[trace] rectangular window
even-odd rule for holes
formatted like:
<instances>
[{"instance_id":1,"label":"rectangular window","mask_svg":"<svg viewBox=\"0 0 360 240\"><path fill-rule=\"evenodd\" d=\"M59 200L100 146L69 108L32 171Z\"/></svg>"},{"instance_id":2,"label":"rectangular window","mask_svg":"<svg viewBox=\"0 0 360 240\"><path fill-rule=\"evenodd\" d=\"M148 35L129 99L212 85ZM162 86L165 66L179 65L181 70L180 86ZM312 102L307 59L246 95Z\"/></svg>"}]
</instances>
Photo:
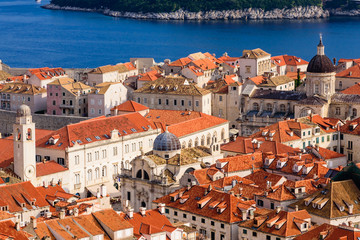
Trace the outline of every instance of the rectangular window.
<instances>
[{"instance_id":1,"label":"rectangular window","mask_svg":"<svg viewBox=\"0 0 360 240\"><path fill-rule=\"evenodd\" d=\"M166 215L167 214L169 214L169 209L167 207L165 210Z\"/></svg>"},{"instance_id":2,"label":"rectangular window","mask_svg":"<svg viewBox=\"0 0 360 240\"><path fill-rule=\"evenodd\" d=\"M95 160L99 160L99 151L95 151Z\"/></svg>"},{"instance_id":3,"label":"rectangular window","mask_svg":"<svg viewBox=\"0 0 360 240\"><path fill-rule=\"evenodd\" d=\"M183 218L187 218L187 214L184 213L183 216Z\"/></svg>"},{"instance_id":4,"label":"rectangular window","mask_svg":"<svg viewBox=\"0 0 360 240\"><path fill-rule=\"evenodd\" d=\"M190 100L188 103L189 106L192 106L192 102Z\"/></svg>"},{"instance_id":5,"label":"rectangular window","mask_svg":"<svg viewBox=\"0 0 360 240\"><path fill-rule=\"evenodd\" d=\"M351 150L353 149L353 142L352 141L348 141L348 149Z\"/></svg>"},{"instance_id":6,"label":"rectangular window","mask_svg":"<svg viewBox=\"0 0 360 240\"><path fill-rule=\"evenodd\" d=\"M303 141L303 149L305 149L306 145L305 141L304 143Z\"/></svg>"},{"instance_id":7,"label":"rectangular window","mask_svg":"<svg viewBox=\"0 0 360 240\"><path fill-rule=\"evenodd\" d=\"M103 159L107 157L107 153L106 150L102 150L102 157Z\"/></svg>"},{"instance_id":8,"label":"rectangular window","mask_svg":"<svg viewBox=\"0 0 360 240\"><path fill-rule=\"evenodd\" d=\"M326 141L325 140L324 136L322 136L322 142Z\"/></svg>"},{"instance_id":9,"label":"rectangular window","mask_svg":"<svg viewBox=\"0 0 360 240\"><path fill-rule=\"evenodd\" d=\"M303 136L307 135L306 134L305 130L303 133Z\"/></svg>"},{"instance_id":10,"label":"rectangular window","mask_svg":"<svg viewBox=\"0 0 360 240\"><path fill-rule=\"evenodd\" d=\"M79 155L76 155L75 158L75 165L78 165L79 163Z\"/></svg>"},{"instance_id":11,"label":"rectangular window","mask_svg":"<svg viewBox=\"0 0 360 240\"><path fill-rule=\"evenodd\" d=\"M198 106L199 108L199 101L196 100L195 103L197 108Z\"/></svg>"},{"instance_id":12,"label":"rectangular window","mask_svg":"<svg viewBox=\"0 0 360 240\"><path fill-rule=\"evenodd\" d=\"M144 98L144 104L148 103L147 102L147 98Z\"/></svg>"},{"instance_id":13,"label":"rectangular window","mask_svg":"<svg viewBox=\"0 0 360 240\"><path fill-rule=\"evenodd\" d=\"M317 136L316 141L317 145L319 142L319 138Z\"/></svg>"},{"instance_id":14,"label":"rectangular window","mask_svg":"<svg viewBox=\"0 0 360 240\"><path fill-rule=\"evenodd\" d=\"M181 106L184 106L185 105L184 100L181 100Z\"/></svg>"},{"instance_id":15,"label":"rectangular window","mask_svg":"<svg viewBox=\"0 0 360 240\"><path fill-rule=\"evenodd\" d=\"M270 208L273 209L275 208L274 205L273 201L270 205Z\"/></svg>"},{"instance_id":16,"label":"rectangular window","mask_svg":"<svg viewBox=\"0 0 360 240\"><path fill-rule=\"evenodd\" d=\"M57 158L57 160L58 164L62 165L66 165L65 164L64 158Z\"/></svg>"},{"instance_id":17,"label":"rectangular window","mask_svg":"<svg viewBox=\"0 0 360 240\"><path fill-rule=\"evenodd\" d=\"M340 153L343 154L344 154L344 147L340 147Z\"/></svg>"},{"instance_id":18,"label":"rectangular window","mask_svg":"<svg viewBox=\"0 0 360 240\"><path fill-rule=\"evenodd\" d=\"M353 153L349 152L348 155L348 161L351 161L349 162L353 161Z\"/></svg>"},{"instance_id":19,"label":"rectangular window","mask_svg":"<svg viewBox=\"0 0 360 240\"><path fill-rule=\"evenodd\" d=\"M331 141L330 140L330 135L327 135L327 142Z\"/></svg>"},{"instance_id":20,"label":"rectangular window","mask_svg":"<svg viewBox=\"0 0 360 240\"><path fill-rule=\"evenodd\" d=\"M175 107L177 104L177 100L175 98L174 103Z\"/></svg>"},{"instance_id":21,"label":"rectangular window","mask_svg":"<svg viewBox=\"0 0 360 240\"><path fill-rule=\"evenodd\" d=\"M253 237L257 237L257 232L254 231L252 234Z\"/></svg>"},{"instance_id":22,"label":"rectangular window","mask_svg":"<svg viewBox=\"0 0 360 240\"><path fill-rule=\"evenodd\" d=\"M75 174L75 184L79 184L80 182L80 174Z\"/></svg>"},{"instance_id":23,"label":"rectangular window","mask_svg":"<svg viewBox=\"0 0 360 240\"><path fill-rule=\"evenodd\" d=\"M225 224L221 223L221 228L224 229L224 225Z\"/></svg>"},{"instance_id":24,"label":"rectangular window","mask_svg":"<svg viewBox=\"0 0 360 240\"><path fill-rule=\"evenodd\" d=\"M201 220L201 223L205 223L205 219L203 217Z\"/></svg>"},{"instance_id":25,"label":"rectangular window","mask_svg":"<svg viewBox=\"0 0 360 240\"><path fill-rule=\"evenodd\" d=\"M224 234L220 234L220 240L224 240L225 239L225 235Z\"/></svg>"},{"instance_id":26,"label":"rectangular window","mask_svg":"<svg viewBox=\"0 0 360 240\"><path fill-rule=\"evenodd\" d=\"M219 96L219 101L221 102L223 100L222 96Z\"/></svg>"},{"instance_id":27,"label":"rectangular window","mask_svg":"<svg viewBox=\"0 0 360 240\"><path fill-rule=\"evenodd\" d=\"M195 221L196 221L196 216L192 216L192 220Z\"/></svg>"},{"instance_id":28,"label":"rectangular window","mask_svg":"<svg viewBox=\"0 0 360 240\"><path fill-rule=\"evenodd\" d=\"M131 192L128 191L127 194L127 200L129 200L130 202L131 198Z\"/></svg>"},{"instance_id":29,"label":"rectangular window","mask_svg":"<svg viewBox=\"0 0 360 240\"><path fill-rule=\"evenodd\" d=\"M161 105L161 99L158 99L158 104Z\"/></svg>"},{"instance_id":30,"label":"rectangular window","mask_svg":"<svg viewBox=\"0 0 360 240\"><path fill-rule=\"evenodd\" d=\"M243 234L247 234L247 230L245 229L243 229Z\"/></svg>"},{"instance_id":31,"label":"rectangular window","mask_svg":"<svg viewBox=\"0 0 360 240\"><path fill-rule=\"evenodd\" d=\"M213 221L211 221L211 226L215 226L215 222Z\"/></svg>"},{"instance_id":32,"label":"rectangular window","mask_svg":"<svg viewBox=\"0 0 360 240\"><path fill-rule=\"evenodd\" d=\"M117 147L113 147L113 155L116 156L118 154Z\"/></svg>"},{"instance_id":33,"label":"rectangular window","mask_svg":"<svg viewBox=\"0 0 360 240\"><path fill-rule=\"evenodd\" d=\"M178 212L176 211L174 211L174 216L178 216Z\"/></svg>"},{"instance_id":34,"label":"rectangular window","mask_svg":"<svg viewBox=\"0 0 360 240\"><path fill-rule=\"evenodd\" d=\"M266 240L271 240L271 236L267 235L266 236Z\"/></svg>"},{"instance_id":35,"label":"rectangular window","mask_svg":"<svg viewBox=\"0 0 360 240\"><path fill-rule=\"evenodd\" d=\"M88 162L92 161L92 157L91 153L87 153L87 158Z\"/></svg>"},{"instance_id":36,"label":"rectangular window","mask_svg":"<svg viewBox=\"0 0 360 240\"><path fill-rule=\"evenodd\" d=\"M169 100L167 98L165 101L165 105L169 105Z\"/></svg>"}]
</instances>

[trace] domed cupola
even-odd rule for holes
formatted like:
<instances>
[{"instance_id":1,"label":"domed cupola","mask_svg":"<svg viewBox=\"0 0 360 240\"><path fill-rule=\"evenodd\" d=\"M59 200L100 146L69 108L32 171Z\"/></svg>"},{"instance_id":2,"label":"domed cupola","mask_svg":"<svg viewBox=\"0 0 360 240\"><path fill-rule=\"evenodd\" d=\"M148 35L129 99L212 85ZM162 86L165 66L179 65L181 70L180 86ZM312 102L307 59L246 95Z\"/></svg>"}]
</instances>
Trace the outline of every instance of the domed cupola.
<instances>
[{"instance_id":1,"label":"domed cupola","mask_svg":"<svg viewBox=\"0 0 360 240\"><path fill-rule=\"evenodd\" d=\"M176 155L181 153L181 145L179 140L177 136L167 131L169 130L167 128L166 131L157 136L155 140L153 146L153 152L163 158L168 159Z\"/></svg>"},{"instance_id":2,"label":"domed cupola","mask_svg":"<svg viewBox=\"0 0 360 240\"><path fill-rule=\"evenodd\" d=\"M314 56L310 61L307 68L307 72L314 73L326 73L335 72L335 68L331 60L325 55L324 50L324 46L322 41L322 37L320 35L320 41L317 47L317 55Z\"/></svg>"}]
</instances>

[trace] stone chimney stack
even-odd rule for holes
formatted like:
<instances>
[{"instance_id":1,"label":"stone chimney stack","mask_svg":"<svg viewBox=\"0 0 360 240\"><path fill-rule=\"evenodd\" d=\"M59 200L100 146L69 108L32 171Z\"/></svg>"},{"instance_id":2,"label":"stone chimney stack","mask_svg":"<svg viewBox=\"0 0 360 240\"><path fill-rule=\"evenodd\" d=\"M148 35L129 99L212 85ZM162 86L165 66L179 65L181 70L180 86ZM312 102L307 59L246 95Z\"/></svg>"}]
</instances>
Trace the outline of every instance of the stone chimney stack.
<instances>
[{"instance_id":1,"label":"stone chimney stack","mask_svg":"<svg viewBox=\"0 0 360 240\"><path fill-rule=\"evenodd\" d=\"M36 229L37 227L37 221L35 217L31 216L30 219L30 223L33 229Z\"/></svg>"},{"instance_id":2,"label":"stone chimney stack","mask_svg":"<svg viewBox=\"0 0 360 240\"><path fill-rule=\"evenodd\" d=\"M158 209L161 214L164 215L165 213L165 204L163 203L159 203L158 205Z\"/></svg>"},{"instance_id":3,"label":"stone chimney stack","mask_svg":"<svg viewBox=\"0 0 360 240\"><path fill-rule=\"evenodd\" d=\"M144 217L146 214L146 208L144 207L140 207L139 211L140 209L140 214Z\"/></svg>"}]
</instances>

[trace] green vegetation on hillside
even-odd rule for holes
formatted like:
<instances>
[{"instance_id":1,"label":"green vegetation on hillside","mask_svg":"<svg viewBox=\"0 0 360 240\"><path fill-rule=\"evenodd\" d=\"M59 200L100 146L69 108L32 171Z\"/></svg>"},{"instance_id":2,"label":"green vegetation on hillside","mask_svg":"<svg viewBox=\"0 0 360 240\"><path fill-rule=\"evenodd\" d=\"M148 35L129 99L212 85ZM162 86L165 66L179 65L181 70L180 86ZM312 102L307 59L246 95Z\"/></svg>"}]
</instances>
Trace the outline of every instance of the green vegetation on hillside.
<instances>
[{"instance_id":1,"label":"green vegetation on hillside","mask_svg":"<svg viewBox=\"0 0 360 240\"><path fill-rule=\"evenodd\" d=\"M182 8L182 9L194 12L213 10L228 10L250 8L261 8L265 10L271 10L277 8L288 8L298 6L321 6L321 0L243 0L51 0L51 3L61 6L68 6L86 8L107 8L115 11L144 12L172 12Z\"/></svg>"}]
</instances>

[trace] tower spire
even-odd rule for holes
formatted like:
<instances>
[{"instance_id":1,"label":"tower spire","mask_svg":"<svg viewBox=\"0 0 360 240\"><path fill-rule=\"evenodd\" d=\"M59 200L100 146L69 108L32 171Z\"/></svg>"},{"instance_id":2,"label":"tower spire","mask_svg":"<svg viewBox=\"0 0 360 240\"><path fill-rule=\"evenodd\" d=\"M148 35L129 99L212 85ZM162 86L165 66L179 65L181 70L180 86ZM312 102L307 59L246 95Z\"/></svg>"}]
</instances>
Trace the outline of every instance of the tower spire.
<instances>
[{"instance_id":1,"label":"tower spire","mask_svg":"<svg viewBox=\"0 0 360 240\"><path fill-rule=\"evenodd\" d=\"M320 32L320 41L317 47L317 55L325 55L324 51L324 47L322 39L322 35Z\"/></svg>"}]
</instances>

